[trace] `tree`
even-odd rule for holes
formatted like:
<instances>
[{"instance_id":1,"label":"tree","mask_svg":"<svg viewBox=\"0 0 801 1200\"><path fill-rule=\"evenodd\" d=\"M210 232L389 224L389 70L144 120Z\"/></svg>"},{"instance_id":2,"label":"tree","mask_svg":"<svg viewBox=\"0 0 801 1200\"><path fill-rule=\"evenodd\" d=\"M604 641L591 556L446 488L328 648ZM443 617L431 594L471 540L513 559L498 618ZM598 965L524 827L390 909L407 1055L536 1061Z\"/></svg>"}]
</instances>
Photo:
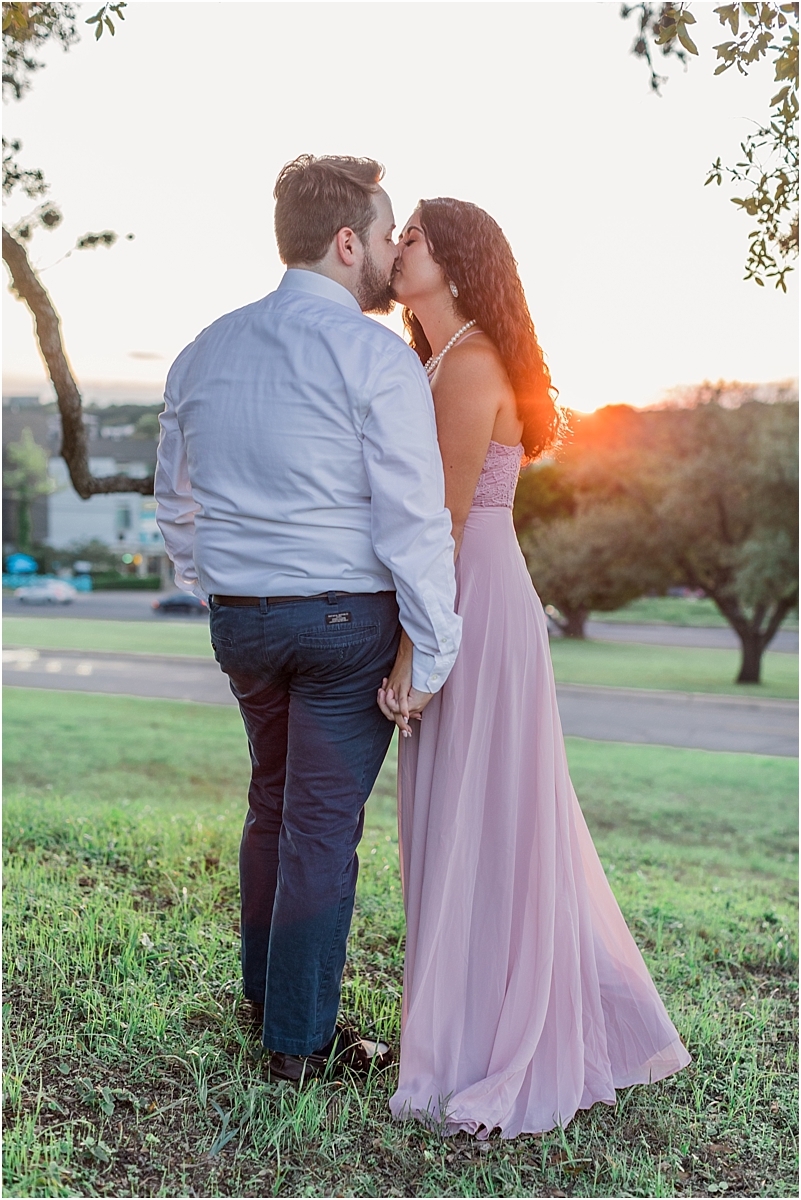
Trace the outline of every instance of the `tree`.
<instances>
[{"instance_id":1,"label":"tree","mask_svg":"<svg viewBox=\"0 0 801 1200\"><path fill-rule=\"evenodd\" d=\"M743 651L737 683L759 683L762 655L786 616L798 604L798 400L772 403L746 399L735 407L725 407L721 400L744 390L703 387L689 406L642 412L617 406L580 419L566 457L579 500L593 496L595 505L621 504L637 516L649 533L640 546L654 569L672 582L703 590L714 602L738 636Z\"/></svg>"},{"instance_id":2,"label":"tree","mask_svg":"<svg viewBox=\"0 0 801 1200\"><path fill-rule=\"evenodd\" d=\"M638 514L631 508L619 504L585 508L572 517L534 523L521 534L520 542L536 589L544 603L555 606L559 614L555 619L566 637L583 638L585 622L591 611L613 611L661 584L658 571L650 556L643 554L643 524Z\"/></svg>"},{"instance_id":3,"label":"tree","mask_svg":"<svg viewBox=\"0 0 801 1200\"><path fill-rule=\"evenodd\" d=\"M742 158L733 166L723 166L720 157L711 165L706 182L721 185L725 175L732 183L745 185L745 195L732 197L732 202L754 220L755 228L750 231L745 277L762 286L770 277L786 293L786 277L798 255L799 238L798 225L799 180L798 167L798 3L729 3L713 10L732 36L715 46L719 63L714 74L719 75L734 67L744 76L760 59L772 56L775 82L780 87L771 100L769 118L741 143ZM622 18L637 15L640 27L631 51L648 62L651 90L658 95L666 79L657 74L653 61L656 48L686 64L688 55L699 54L688 28L696 22L688 3L639 4L621 6Z\"/></svg>"},{"instance_id":4,"label":"tree","mask_svg":"<svg viewBox=\"0 0 801 1200\"><path fill-rule=\"evenodd\" d=\"M158 412L148 411L143 413L136 419L134 436L138 438L158 439L160 432L160 425Z\"/></svg>"},{"instance_id":5,"label":"tree","mask_svg":"<svg viewBox=\"0 0 801 1200\"><path fill-rule=\"evenodd\" d=\"M668 434L671 452L660 499L655 508L663 546L685 584L705 590L737 634L743 650L737 683L760 683L762 654L790 610L798 605L798 403L769 404L752 401L730 411L713 402L670 414Z\"/></svg>"},{"instance_id":6,"label":"tree","mask_svg":"<svg viewBox=\"0 0 801 1200\"><path fill-rule=\"evenodd\" d=\"M18 550L25 553L30 553L32 545L31 505L38 496L50 494L55 488L55 484L48 476L46 451L34 441L32 430L28 427L24 427L18 442L9 443L6 448L6 457L11 465L3 474L3 483L11 492L17 503L16 545Z\"/></svg>"},{"instance_id":7,"label":"tree","mask_svg":"<svg viewBox=\"0 0 801 1200\"><path fill-rule=\"evenodd\" d=\"M87 432L83 421L81 396L63 346L60 319L52 301L29 260L26 245L37 228L52 229L61 222L61 213L55 204L44 203L11 230L3 226L2 238L3 258L11 276L12 288L31 311L38 346L56 393L62 428L62 451L75 491L84 499L94 494L121 492L153 493L153 478L134 479L124 474L101 477L92 476L88 461ZM50 40L67 50L77 40L74 5L47 3L3 3L3 95L19 101L30 87L31 76L44 65L33 54ZM22 144L3 139L3 194L8 197L18 188L31 199L42 199L48 189L42 170L22 167L16 158ZM122 21L125 2L106 4L85 23L94 25L96 39L107 29L113 36L115 28L111 13ZM112 230L86 234L75 243L78 250L113 245L118 236Z\"/></svg>"},{"instance_id":8,"label":"tree","mask_svg":"<svg viewBox=\"0 0 801 1200\"><path fill-rule=\"evenodd\" d=\"M667 566L652 549L653 520L626 496L602 495L592 486L582 486L575 455L570 455L567 463L547 463L531 468L522 475L515 502L514 517L518 536L533 582L544 604L555 606L559 614L554 619L566 637L583 638L585 622L591 611L612 611L651 590L665 586Z\"/></svg>"}]
</instances>

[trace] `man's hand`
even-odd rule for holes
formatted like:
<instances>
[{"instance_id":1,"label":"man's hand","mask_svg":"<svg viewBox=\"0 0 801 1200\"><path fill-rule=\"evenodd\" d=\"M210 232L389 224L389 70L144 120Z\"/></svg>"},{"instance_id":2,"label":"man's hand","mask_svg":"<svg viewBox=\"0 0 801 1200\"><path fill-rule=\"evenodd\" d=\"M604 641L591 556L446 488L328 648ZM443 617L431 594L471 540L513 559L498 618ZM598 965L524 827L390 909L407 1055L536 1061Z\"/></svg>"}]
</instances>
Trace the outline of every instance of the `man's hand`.
<instances>
[{"instance_id":1,"label":"man's hand","mask_svg":"<svg viewBox=\"0 0 801 1200\"><path fill-rule=\"evenodd\" d=\"M403 631L397 657L390 676L384 679L378 693L377 700L382 713L390 720L395 721L401 731L401 736L408 737L412 734L410 719L420 720L422 711L432 698L432 693L419 691L412 686L412 671L413 645L407 634Z\"/></svg>"},{"instance_id":2,"label":"man's hand","mask_svg":"<svg viewBox=\"0 0 801 1200\"><path fill-rule=\"evenodd\" d=\"M410 737L412 733L410 719L421 720L422 711L433 697L433 693L422 692L412 686L396 695L395 691L389 684L389 680L385 678L382 687L378 692L378 701L380 709L389 720L394 720L400 730L403 737Z\"/></svg>"}]
</instances>

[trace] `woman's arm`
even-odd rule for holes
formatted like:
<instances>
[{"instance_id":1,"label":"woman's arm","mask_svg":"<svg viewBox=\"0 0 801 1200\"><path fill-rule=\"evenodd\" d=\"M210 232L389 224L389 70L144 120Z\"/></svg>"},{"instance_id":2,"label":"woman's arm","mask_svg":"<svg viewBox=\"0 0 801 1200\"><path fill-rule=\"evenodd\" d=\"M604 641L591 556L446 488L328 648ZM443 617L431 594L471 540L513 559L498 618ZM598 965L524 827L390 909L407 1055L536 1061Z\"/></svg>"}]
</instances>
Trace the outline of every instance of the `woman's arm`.
<instances>
[{"instance_id":1,"label":"woman's arm","mask_svg":"<svg viewBox=\"0 0 801 1200\"><path fill-rule=\"evenodd\" d=\"M389 677L384 679L378 691L378 705L384 715L397 724L403 737L411 736L410 718L421 719L422 709L431 697L427 694L417 692L412 685L413 644L406 631L402 629L400 645L397 656Z\"/></svg>"},{"instance_id":2,"label":"woman's arm","mask_svg":"<svg viewBox=\"0 0 801 1200\"><path fill-rule=\"evenodd\" d=\"M439 443L445 478L445 503L452 516L452 531L458 557L465 525L498 415L505 408L515 409L515 397L504 368L494 347L483 338L472 340L461 347L454 347L443 360L434 382L433 391Z\"/></svg>"},{"instance_id":3,"label":"woman's arm","mask_svg":"<svg viewBox=\"0 0 801 1200\"><path fill-rule=\"evenodd\" d=\"M456 557L460 550L464 528L499 413L505 416L517 428L515 397L504 368L492 344L482 338L450 352L437 373L433 389L438 437L445 478L445 503L451 514ZM387 718L395 721L405 738L411 735L410 718L419 717L422 706L417 701L429 698L416 693L411 680L413 646L408 634L403 630L397 658L389 677L378 691L378 705Z\"/></svg>"}]
</instances>

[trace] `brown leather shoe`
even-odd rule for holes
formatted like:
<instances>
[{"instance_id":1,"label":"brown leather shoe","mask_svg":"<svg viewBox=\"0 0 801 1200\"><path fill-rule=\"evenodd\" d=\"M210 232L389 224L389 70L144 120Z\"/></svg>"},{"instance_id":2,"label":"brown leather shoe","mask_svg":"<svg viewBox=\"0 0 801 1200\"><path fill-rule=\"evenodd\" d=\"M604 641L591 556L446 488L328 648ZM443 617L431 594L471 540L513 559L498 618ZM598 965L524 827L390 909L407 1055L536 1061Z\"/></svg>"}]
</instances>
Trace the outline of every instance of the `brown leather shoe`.
<instances>
[{"instance_id":1,"label":"brown leather shoe","mask_svg":"<svg viewBox=\"0 0 801 1200\"><path fill-rule=\"evenodd\" d=\"M323 1053L299 1056L277 1052L272 1052L266 1058L266 1075L269 1082L290 1082L301 1086L312 1079L321 1077L325 1073L329 1063L330 1056ZM337 1064L332 1064L331 1074L335 1074Z\"/></svg>"},{"instance_id":2,"label":"brown leather shoe","mask_svg":"<svg viewBox=\"0 0 801 1200\"><path fill-rule=\"evenodd\" d=\"M339 1058L353 1070L366 1074L370 1069L379 1070L384 1069L393 1061L394 1055L390 1045L381 1041L364 1038L354 1027L342 1025L337 1027L337 1045L336 1052Z\"/></svg>"},{"instance_id":3,"label":"brown leather shoe","mask_svg":"<svg viewBox=\"0 0 801 1200\"><path fill-rule=\"evenodd\" d=\"M260 1041L264 1022L264 1004L245 999L240 1011L242 1015L244 1023L251 1032L258 1035Z\"/></svg>"},{"instance_id":4,"label":"brown leather shoe","mask_svg":"<svg viewBox=\"0 0 801 1200\"><path fill-rule=\"evenodd\" d=\"M325 1074L331 1077L339 1073L346 1066L365 1075L370 1069L382 1069L394 1059L391 1049L386 1043L362 1038L354 1028L347 1026L338 1026L332 1043L318 1052L305 1056L299 1056L273 1051L267 1058L267 1076L270 1081L288 1081L300 1085Z\"/></svg>"}]
</instances>

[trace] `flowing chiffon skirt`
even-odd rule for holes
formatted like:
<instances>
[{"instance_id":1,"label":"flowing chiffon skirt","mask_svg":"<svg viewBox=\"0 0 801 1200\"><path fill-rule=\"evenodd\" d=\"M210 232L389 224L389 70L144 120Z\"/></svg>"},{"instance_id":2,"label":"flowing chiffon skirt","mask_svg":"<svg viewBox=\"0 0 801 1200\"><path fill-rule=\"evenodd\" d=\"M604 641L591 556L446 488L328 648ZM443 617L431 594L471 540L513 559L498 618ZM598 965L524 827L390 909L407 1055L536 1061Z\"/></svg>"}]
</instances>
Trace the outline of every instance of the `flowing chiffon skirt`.
<instances>
[{"instance_id":1,"label":"flowing chiffon skirt","mask_svg":"<svg viewBox=\"0 0 801 1200\"><path fill-rule=\"evenodd\" d=\"M505 1138L567 1125L578 1109L615 1101L615 1088L661 1080L691 1060L668 1016L608 884L570 781L557 705L545 617L516 539L510 508L472 508L457 565L457 608L463 619L463 643L450 679L414 724L414 737L400 741L399 806L402 876L407 924L399 1087L389 1103L395 1117L414 1116L450 1132L465 1130L484 1138L497 1127Z\"/></svg>"}]
</instances>

